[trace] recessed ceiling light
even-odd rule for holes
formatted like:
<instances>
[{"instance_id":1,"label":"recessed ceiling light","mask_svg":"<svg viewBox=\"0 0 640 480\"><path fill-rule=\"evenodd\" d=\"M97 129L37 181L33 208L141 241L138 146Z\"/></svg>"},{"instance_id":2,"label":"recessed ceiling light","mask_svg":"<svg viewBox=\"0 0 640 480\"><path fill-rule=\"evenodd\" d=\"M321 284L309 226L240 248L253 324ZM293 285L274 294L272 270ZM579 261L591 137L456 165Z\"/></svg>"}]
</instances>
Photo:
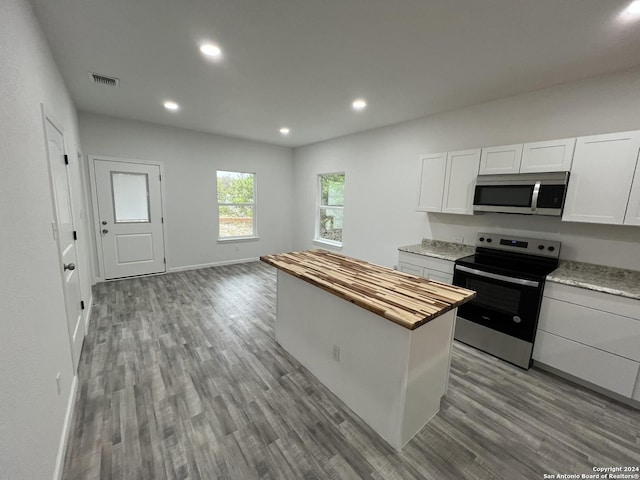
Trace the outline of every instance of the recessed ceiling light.
<instances>
[{"instance_id":1,"label":"recessed ceiling light","mask_svg":"<svg viewBox=\"0 0 640 480\"><path fill-rule=\"evenodd\" d=\"M218 57L220 56L222 52L219 46L218 46L214 44L204 44L200 46L200 51L205 55L211 57Z\"/></svg>"},{"instance_id":2,"label":"recessed ceiling light","mask_svg":"<svg viewBox=\"0 0 640 480\"><path fill-rule=\"evenodd\" d=\"M166 109L171 111L175 111L179 110L179 105L175 102L171 101L167 101L163 104Z\"/></svg>"},{"instance_id":3,"label":"recessed ceiling light","mask_svg":"<svg viewBox=\"0 0 640 480\"><path fill-rule=\"evenodd\" d=\"M290 129L287 127L283 127L279 130L282 135L288 135L290 133Z\"/></svg>"},{"instance_id":4,"label":"recessed ceiling light","mask_svg":"<svg viewBox=\"0 0 640 480\"><path fill-rule=\"evenodd\" d=\"M366 108L367 104L365 100L363 99L355 99L352 104L352 108L355 110L362 110Z\"/></svg>"},{"instance_id":5,"label":"recessed ceiling light","mask_svg":"<svg viewBox=\"0 0 640 480\"><path fill-rule=\"evenodd\" d=\"M633 19L640 17L640 0L635 0L627 6L627 8L623 10L621 17L628 20Z\"/></svg>"}]
</instances>

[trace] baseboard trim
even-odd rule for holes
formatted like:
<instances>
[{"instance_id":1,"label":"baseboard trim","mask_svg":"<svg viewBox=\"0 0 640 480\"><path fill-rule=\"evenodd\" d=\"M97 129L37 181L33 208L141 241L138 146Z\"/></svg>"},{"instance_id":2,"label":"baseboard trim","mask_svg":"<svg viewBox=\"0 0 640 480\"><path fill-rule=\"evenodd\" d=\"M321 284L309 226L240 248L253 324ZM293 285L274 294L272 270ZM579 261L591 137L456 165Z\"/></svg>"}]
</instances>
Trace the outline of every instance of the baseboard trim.
<instances>
[{"instance_id":1,"label":"baseboard trim","mask_svg":"<svg viewBox=\"0 0 640 480\"><path fill-rule=\"evenodd\" d=\"M179 272L184 271L194 270L212 267L228 265L237 264L248 263L252 262L259 261L259 257L250 257L250 258L231 260L218 262L214 262L205 264L192 265L177 267L173 267L168 269L167 273Z\"/></svg>"},{"instance_id":2,"label":"baseboard trim","mask_svg":"<svg viewBox=\"0 0 640 480\"><path fill-rule=\"evenodd\" d=\"M69 396L64 422L57 454L53 480L61 480L63 471L66 448L73 418L74 409L78 383L78 378L76 374L73 379Z\"/></svg>"}]
</instances>

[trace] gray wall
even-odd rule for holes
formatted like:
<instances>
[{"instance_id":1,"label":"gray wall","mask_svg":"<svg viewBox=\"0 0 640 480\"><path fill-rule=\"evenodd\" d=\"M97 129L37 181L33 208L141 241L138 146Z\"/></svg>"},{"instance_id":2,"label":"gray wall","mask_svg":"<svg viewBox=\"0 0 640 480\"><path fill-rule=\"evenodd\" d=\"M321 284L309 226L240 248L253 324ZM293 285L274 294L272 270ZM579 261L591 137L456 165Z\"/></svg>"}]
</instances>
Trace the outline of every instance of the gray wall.
<instances>
[{"instance_id":1,"label":"gray wall","mask_svg":"<svg viewBox=\"0 0 640 480\"><path fill-rule=\"evenodd\" d=\"M64 130L66 150L71 159L70 173L73 189L74 211L80 236L78 266L83 297L89 305L90 290L85 229L81 219L85 216L77 157L78 142L76 112L29 4L26 0L3 0L0 18L0 90L3 102L0 111L0 263L0 396L0 479L45 479L53 476L74 377L63 296L61 274L56 242L52 234L53 211L41 103ZM62 391L58 395L55 378L60 372Z\"/></svg>"},{"instance_id":2,"label":"gray wall","mask_svg":"<svg viewBox=\"0 0 640 480\"><path fill-rule=\"evenodd\" d=\"M222 136L86 113L80 113L80 132L84 152L87 156L96 155L163 162L165 171L164 185L166 194L164 215L167 228L167 264L169 271L201 265L207 265L257 257L264 254L290 250L292 246L292 150L288 148ZM257 184L257 230L260 240L234 243L217 243L218 233L217 226L216 169L255 172Z\"/></svg>"},{"instance_id":3,"label":"gray wall","mask_svg":"<svg viewBox=\"0 0 640 480\"><path fill-rule=\"evenodd\" d=\"M614 75L599 77L487 103L299 148L294 151L294 180L295 216L294 249L312 248L317 173L342 171L346 173L343 253L389 266L396 264L398 246L416 243L423 237L452 241L455 236L465 237L463 242L473 244L477 231L514 232L521 235L546 236L563 242L562 258L640 269L640 228L568 223L560 219L492 214L469 216L415 212L420 171L419 154L569 137L610 132L640 129L640 68Z\"/></svg>"}]
</instances>

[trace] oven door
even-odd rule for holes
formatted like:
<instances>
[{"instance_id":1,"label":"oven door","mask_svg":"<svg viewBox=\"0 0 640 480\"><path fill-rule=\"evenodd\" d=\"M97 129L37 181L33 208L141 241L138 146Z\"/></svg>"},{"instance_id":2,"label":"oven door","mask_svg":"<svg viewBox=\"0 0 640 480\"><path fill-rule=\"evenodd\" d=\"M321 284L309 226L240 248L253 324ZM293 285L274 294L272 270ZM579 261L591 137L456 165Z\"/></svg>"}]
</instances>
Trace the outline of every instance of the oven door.
<instances>
[{"instance_id":1,"label":"oven door","mask_svg":"<svg viewBox=\"0 0 640 480\"><path fill-rule=\"evenodd\" d=\"M475 291L477 296L471 301L459 307L457 315L462 318L519 339L533 343L536 331L541 299L542 283L535 280L525 279L489 272L461 265L455 265L453 284Z\"/></svg>"}]
</instances>

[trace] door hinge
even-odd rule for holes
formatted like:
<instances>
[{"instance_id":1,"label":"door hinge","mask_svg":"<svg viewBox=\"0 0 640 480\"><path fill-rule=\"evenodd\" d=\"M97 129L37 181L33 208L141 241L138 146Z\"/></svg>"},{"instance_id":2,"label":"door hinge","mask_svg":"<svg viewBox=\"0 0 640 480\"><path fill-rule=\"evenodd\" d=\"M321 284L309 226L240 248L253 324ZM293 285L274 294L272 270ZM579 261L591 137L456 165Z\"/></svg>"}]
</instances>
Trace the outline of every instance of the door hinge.
<instances>
[{"instance_id":1,"label":"door hinge","mask_svg":"<svg viewBox=\"0 0 640 480\"><path fill-rule=\"evenodd\" d=\"M73 231L73 239L76 240L78 239L77 232L78 231Z\"/></svg>"},{"instance_id":2,"label":"door hinge","mask_svg":"<svg viewBox=\"0 0 640 480\"><path fill-rule=\"evenodd\" d=\"M85 307L84 301L81 301L80 304L82 311L83 309L84 311Z\"/></svg>"},{"instance_id":3,"label":"door hinge","mask_svg":"<svg viewBox=\"0 0 640 480\"><path fill-rule=\"evenodd\" d=\"M162 181L162 177L160 173L159 176L159 180Z\"/></svg>"},{"instance_id":4,"label":"door hinge","mask_svg":"<svg viewBox=\"0 0 640 480\"><path fill-rule=\"evenodd\" d=\"M166 258L163 259L165 266L166 264Z\"/></svg>"},{"instance_id":5,"label":"door hinge","mask_svg":"<svg viewBox=\"0 0 640 480\"><path fill-rule=\"evenodd\" d=\"M165 218L161 217L161 223L164 223L164 219Z\"/></svg>"},{"instance_id":6,"label":"door hinge","mask_svg":"<svg viewBox=\"0 0 640 480\"><path fill-rule=\"evenodd\" d=\"M69 161L67 153L66 155L65 153L64 158L65 165L69 165Z\"/></svg>"}]
</instances>

